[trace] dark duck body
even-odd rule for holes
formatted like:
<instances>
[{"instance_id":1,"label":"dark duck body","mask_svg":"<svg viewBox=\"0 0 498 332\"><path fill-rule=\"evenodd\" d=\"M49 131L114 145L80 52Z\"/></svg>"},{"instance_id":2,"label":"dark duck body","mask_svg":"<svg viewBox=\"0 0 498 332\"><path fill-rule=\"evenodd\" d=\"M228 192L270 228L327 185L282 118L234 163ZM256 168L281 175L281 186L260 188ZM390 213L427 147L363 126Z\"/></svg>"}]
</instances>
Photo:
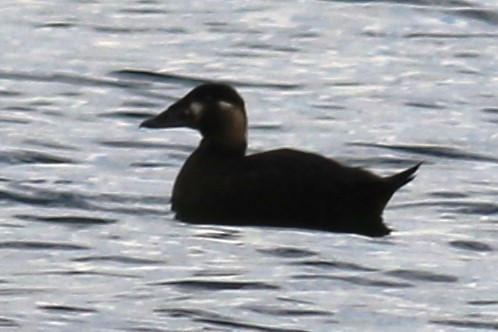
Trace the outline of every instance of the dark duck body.
<instances>
[{"instance_id":1,"label":"dark duck body","mask_svg":"<svg viewBox=\"0 0 498 332\"><path fill-rule=\"evenodd\" d=\"M141 123L141 127L154 128L186 127L199 130L202 136L202 142L186 161L175 182L172 197L172 208L176 213L177 219L188 222L233 225L259 225L277 227L304 228L335 232L355 233L374 237L389 234L390 230L382 221L382 212L395 191L412 180L419 164L393 176L381 177L363 169L350 167L316 154L289 149L280 149L246 156L247 138L247 120L244 101L232 87L219 83L206 83L197 87L162 113Z\"/></svg>"}]
</instances>

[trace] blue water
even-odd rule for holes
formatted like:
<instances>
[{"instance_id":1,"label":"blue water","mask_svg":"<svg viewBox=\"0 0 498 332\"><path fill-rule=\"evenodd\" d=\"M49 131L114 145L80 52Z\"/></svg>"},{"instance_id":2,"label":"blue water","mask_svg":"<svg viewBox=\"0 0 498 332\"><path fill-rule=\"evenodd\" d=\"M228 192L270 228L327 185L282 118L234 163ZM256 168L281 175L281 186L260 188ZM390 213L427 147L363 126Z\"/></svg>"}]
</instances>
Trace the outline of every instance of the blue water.
<instances>
[{"instance_id":1,"label":"blue water","mask_svg":"<svg viewBox=\"0 0 498 332\"><path fill-rule=\"evenodd\" d=\"M494 0L340 1L118 1L12 1L3 1L0 13L0 168L0 330L25 331L452 331L498 330L498 79L498 6ZM139 122L162 109L205 79L232 82L246 99L250 124L250 153L285 146L317 152L385 176L424 160L416 180L396 194L385 213L385 221L395 232L382 239L299 230L188 225L174 220L169 203L171 187L180 167L199 141L199 134L182 128L165 131L138 130Z\"/></svg>"}]
</instances>

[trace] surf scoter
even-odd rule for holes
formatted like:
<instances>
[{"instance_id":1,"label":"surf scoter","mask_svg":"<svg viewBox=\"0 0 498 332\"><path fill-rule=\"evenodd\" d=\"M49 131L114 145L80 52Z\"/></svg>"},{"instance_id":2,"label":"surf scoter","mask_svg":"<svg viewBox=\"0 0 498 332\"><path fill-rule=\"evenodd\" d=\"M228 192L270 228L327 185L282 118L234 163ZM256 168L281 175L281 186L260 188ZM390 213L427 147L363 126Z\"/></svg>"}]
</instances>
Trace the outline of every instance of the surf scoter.
<instances>
[{"instance_id":1,"label":"surf scoter","mask_svg":"<svg viewBox=\"0 0 498 332\"><path fill-rule=\"evenodd\" d=\"M221 83L204 83L195 88L160 114L141 123L140 127L157 128L187 127L200 131L202 138L200 144L188 158L175 181L172 197L172 208L176 213L176 218L185 222L233 225L253 225L312 229L334 232L355 233L375 237L390 234L390 229L382 222L382 212L393 194L401 187L411 181L420 164L392 176L380 177L368 171L343 165L335 161L316 154L289 149L280 149L246 156L247 140L247 119L244 101L233 87Z\"/></svg>"}]
</instances>

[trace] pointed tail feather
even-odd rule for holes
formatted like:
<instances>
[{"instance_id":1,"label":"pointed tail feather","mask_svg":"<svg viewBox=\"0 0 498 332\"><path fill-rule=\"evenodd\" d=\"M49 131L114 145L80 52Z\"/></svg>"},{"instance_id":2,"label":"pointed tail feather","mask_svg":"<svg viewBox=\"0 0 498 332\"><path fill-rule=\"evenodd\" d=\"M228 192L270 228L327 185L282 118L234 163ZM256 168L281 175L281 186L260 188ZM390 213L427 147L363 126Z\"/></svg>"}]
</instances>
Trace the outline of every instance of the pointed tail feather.
<instances>
[{"instance_id":1,"label":"pointed tail feather","mask_svg":"<svg viewBox=\"0 0 498 332\"><path fill-rule=\"evenodd\" d=\"M383 178L385 185L380 188L376 188L379 190L373 195L378 198L372 201L371 200L371 205L365 210L369 211L369 215L374 216L378 216L380 221L384 209L389 201L397 190L415 178L415 173L422 163L422 161L414 166L407 169L397 174Z\"/></svg>"},{"instance_id":2,"label":"pointed tail feather","mask_svg":"<svg viewBox=\"0 0 498 332\"><path fill-rule=\"evenodd\" d=\"M403 171L399 173L386 178L387 181L390 185L392 189L392 193L393 193L400 188L411 181L415 178L415 173L422 164L424 162L420 162L414 166Z\"/></svg>"}]
</instances>

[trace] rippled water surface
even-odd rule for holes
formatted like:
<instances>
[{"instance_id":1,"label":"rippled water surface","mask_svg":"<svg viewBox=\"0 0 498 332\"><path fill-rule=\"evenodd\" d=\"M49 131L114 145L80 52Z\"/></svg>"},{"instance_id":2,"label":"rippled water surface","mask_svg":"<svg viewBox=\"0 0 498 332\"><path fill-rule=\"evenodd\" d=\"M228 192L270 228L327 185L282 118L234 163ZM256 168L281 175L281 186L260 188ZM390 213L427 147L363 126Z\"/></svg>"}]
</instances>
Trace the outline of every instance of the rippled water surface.
<instances>
[{"instance_id":1,"label":"rippled water surface","mask_svg":"<svg viewBox=\"0 0 498 332\"><path fill-rule=\"evenodd\" d=\"M3 1L0 13L0 142L0 330L47 331L450 331L498 330L498 60L498 5L494 0L248 1L12 1ZM396 194L384 216L393 233L382 239L299 230L187 225L174 220L169 203L171 187L181 165L199 142L198 133L182 129L163 131L139 130L137 125L204 80L230 81L245 97L250 116L250 152L286 146L313 151L387 175L424 160L416 180Z\"/></svg>"}]
</instances>

